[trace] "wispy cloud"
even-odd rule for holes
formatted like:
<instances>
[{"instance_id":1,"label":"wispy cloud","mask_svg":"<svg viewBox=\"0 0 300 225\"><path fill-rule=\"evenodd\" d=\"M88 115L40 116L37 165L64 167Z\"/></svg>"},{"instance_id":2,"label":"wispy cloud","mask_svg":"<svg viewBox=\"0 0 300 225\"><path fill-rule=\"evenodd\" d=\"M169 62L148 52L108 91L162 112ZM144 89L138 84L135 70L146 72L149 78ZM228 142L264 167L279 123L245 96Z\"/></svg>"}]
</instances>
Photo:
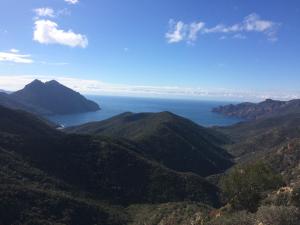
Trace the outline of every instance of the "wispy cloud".
<instances>
[{"instance_id":1,"label":"wispy cloud","mask_svg":"<svg viewBox=\"0 0 300 225\"><path fill-rule=\"evenodd\" d=\"M36 20L35 23L33 38L36 41L42 44L57 44L64 45L72 47L79 47L83 48L87 47L88 43L88 40L86 36L81 34L76 33L71 30L66 31L58 28L58 24L52 21L48 20Z\"/></svg>"},{"instance_id":2,"label":"wispy cloud","mask_svg":"<svg viewBox=\"0 0 300 225\"><path fill-rule=\"evenodd\" d=\"M79 0L66 0L64 1L70 4L78 4L79 2Z\"/></svg>"},{"instance_id":3,"label":"wispy cloud","mask_svg":"<svg viewBox=\"0 0 300 225\"><path fill-rule=\"evenodd\" d=\"M61 16L67 16L71 14L70 10L66 8L57 10L53 10L55 9L48 7L45 7L41 8L37 8L33 10L36 15L35 14L34 20L37 20L41 18L47 18L45 17L53 18Z\"/></svg>"},{"instance_id":4,"label":"wispy cloud","mask_svg":"<svg viewBox=\"0 0 300 225\"><path fill-rule=\"evenodd\" d=\"M35 12L37 17L53 17L51 18L55 17L55 13L53 9L51 8L46 7L44 8L38 8L34 9L34 13Z\"/></svg>"},{"instance_id":5,"label":"wispy cloud","mask_svg":"<svg viewBox=\"0 0 300 225\"><path fill-rule=\"evenodd\" d=\"M244 18L242 22L231 25L218 24L212 27L207 27L204 22L200 21L187 24L181 21L175 22L177 21L171 20L169 22L169 30L165 36L168 43L177 43L183 41L188 43L195 42L200 34L205 35L215 33L220 33L222 38L225 34L230 35L234 38L245 39L246 37L246 33L254 32L259 33L266 35L267 39L271 41L278 41L277 35L280 24L269 20L263 20L257 13L252 13Z\"/></svg>"},{"instance_id":6,"label":"wispy cloud","mask_svg":"<svg viewBox=\"0 0 300 225\"><path fill-rule=\"evenodd\" d=\"M172 19L169 22L169 31L165 34L166 40L167 38L168 43L175 43L183 41L186 41L190 43L196 41L197 39L198 32L203 28L204 28L205 24L202 22L194 22L190 24L185 24L184 22L180 21L177 22Z\"/></svg>"},{"instance_id":7,"label":"wispy cloud","mask_svg":"<svg viewBox=\"0 0 300 225\"><path fill-rule=\"evenodd\" d=\"M0 52L0 61L9 62L17 63L30 64L34 62L31 58L31 55L27 54L21 54L20 55L19 50L15 49L11 49L10 51L4 52Z\"/></svg>"},{"instance_id":8,"label":"wispy cloud","mask_svg":"<svg viewBox=\"0 0 300 225\"><path fill-rule=\"evenodd\" d=\"M104 82L97 80L93 80L73 78L62 76L34 76L30 75L16 76L0 76L0 89L12 91L18 90L24 87L28 83L35 79L39 79L43 81L48 81L52 79L55 79L61 83L75 90L85 94L92 94L99 95L103 94L110 95L144 96L151 97L183 98L194 98L228 99L253 100L253 99L260 100L269 98L286 100L287 99L291 99L300 98L300 92L274 91L269 91L262 92L262 91L219 89L206 89L198 87L163 86L149 86L133 85L113 84Z\"/></svg>"}]
</instances>

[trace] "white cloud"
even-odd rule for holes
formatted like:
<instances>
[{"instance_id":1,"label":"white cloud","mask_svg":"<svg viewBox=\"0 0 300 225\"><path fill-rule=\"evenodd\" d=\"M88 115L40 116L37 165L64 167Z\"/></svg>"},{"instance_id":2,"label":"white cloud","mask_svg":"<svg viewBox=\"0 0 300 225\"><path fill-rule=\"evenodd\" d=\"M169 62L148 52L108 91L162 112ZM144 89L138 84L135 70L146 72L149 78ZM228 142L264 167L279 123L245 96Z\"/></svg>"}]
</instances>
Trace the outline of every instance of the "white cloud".
<instances>
[{"instance_id":1,"label":"white cloud","mask_svg":"<svg viewBox=\"0 0 300 225\"><path fill-rule=\"evenodd\" d=\"M12 49L8 52L0 52L0 61L8 62L19 63L28 64L33 63L33 60L31 59L31 55L27 54L26 55L22 54L19 54L19 51L15 49Z\"/></svg>"},{"instance_id":2,"label":"white cloud","mask_svg":"<svg viewBox=\"0 0 300 225\"><path fill-rule=\"evenodd\" d=\"M24 75L20 76L0 75L0 89L11 91L15 91L21 89L27 84L35 79L39 79L45 82L54 79L63 84L75 90L84 94L105 95L134 96L154 97L177 98L211 99L246 100L263 100L269 98L286 100L291 99L300 98L300 92L286 91L264 91L266 92L251 90L242 90L220 89L205 89L198 87L165 86L148 86L116 84L107 83L97 80L80 79L62 76L42 76Z\"/></svg>"},{"instance_id":3,"label":"white cloud","mask_svg":"<svg viewBox=\"0 0 300 225\"><path fill-rule=\"evenodd\" d=\"M188 40L191 41L196 41L197 39L198 32L205 26L205 23L201 22L196 23L196 22L192 23L191 23L189 27L189 31Z\"/></svg>"},{"instance_id":4,"label":"white cloud","mask_svg":"<svg viewBox=\"0 0 300 225\"><path fill-rule=\"evenodd\" d=\"M169 44L170 43L176 43L181 41L185 38L186 34L186 25L181 21L175 22L174 20L170 20L169 23L170 28L169 29L169 33L168 31L165 36L167 39Z\"/></svg>"},{"instance_id":5,"label":"white cloud","mask_svg":"<svg viewBox=\"0 0 300 225\"><path fill-rule=\"evenodd\" d=\"M258 32L263 33L267 35L268 39L273 41L278 39L277 38L277 33L279 26L279 24L268 20L262 20L260 16L255 13L253 13L244 18L244 19L242 23L238 23L230 26L226 26L222 24L219 24L214 27L205 29L205 33L226 33L245 32Z\"/></svg>"},{"instance_id":6,"label":"white cloud","mask_svg":"<svg viewBox=\"0 0 300 225\"><path fill-rule=\"evenodd\" d=\"M197 40L197 36L199 31L203 28L204 28L205 24L202 22L194 22L190 24L185 24L185 23L181 21L175 22L174 20L170 20L169 23L169 31L165 34L166 40L167 38L168 43L176 43L178 42L185 41L189 43L192 43Z\"/></svg>"},{"instance_id":7,"label":"white cloud","mask_svg":"<svg viewBox=\"0 0 300 225\"><path fill-rule=\"evenodd\" d=\"M239 39L245 39L247 35L243 34L253 32L262 33L266 35L268 40L273 41L277 41L277 34L280 24L269 20L263 20L257 13L252 13L244 18L242 22L227 26L223 24L218 24L212 27L206 27L204 22L194 22L190 24L187 24L181 21L177 22L171 19L169 23L170 27L168 31L165 36L169 44L170 43L177 43L183 41L190 43L196 41L200 33L201 34L205 34L218 33L222 34L233 35L232 38Z\"/></svg>"},{"instance_id":8,"label":"white cloud","mask_svg":"<svg viewBox=\"0 0 300 225\"><path fill-rule=\"evenodd\" d=\"M70 10L66 8L55 11L54 9L47 7L43 8L37 8L33 10L35 12L36 16L35 18L34 16L34 20L37 20L44 17L48 17L52 18L62 16L67 16L71 15L71 14Z\"/></svg>"},{"instance_id":9,"label":"white cloud","mask_svg":"<svg viewBox=\"0 0 300 225\"><path fill-rule=\"evenodd\" d=\"M11 50L10 48L10 52L15 53L19 53L19 50L17 49L12 48Z\"/></svg>"},{"instance_id":10,"label":"white cloud","mask_svg":"<svg viewBox=\"0 0 300 225\"><path fill-rule=\"evenodd\" d=\"M280 25L280 24L270 21L266 20L262 20L259 15L258 15L254 13L252 14L251 14L244 19L243 25L243 29L246 31L250 32L252 31L265 33L268 37L268 39L272 41L276 41L277 39L277 32Z\"/></svg>"},{"instance_id":11,"label":"white cloud","mask_svg":"<svg viewBox=\"0 0 300 225\"><path fill-rule=\"evenodd\" d=\"M38 8L34 9L34 11L38 17L55 17L55 13L53 9L51 8Z\"/></svg>"},{"instance_id":12,"label":"white cloud","mask_svg":"<svg viewBox=\"0 0 300 225\"><path fill-rule=\"evenodd\" d=\"M58 24L52 21L48 20L37 20L36 22L35 20L35 25L33 39L38 42L42 44L57 44L66 45L72 47L80 47L85 48L88 44L88 40L86 36L84 35L75 33L71 30L66 31L59 29L58 28Z\"/></svg>"},{"instance_id":13,"label":"white cloud","mask_svg":"<svg viewBox=\"0 0 300 225\"><path fill-rule=\"evenodd\" d=\"M70 4L78 4L79 2L79 0L66 0L64 1Z\"/></svg>"}]
</instances>

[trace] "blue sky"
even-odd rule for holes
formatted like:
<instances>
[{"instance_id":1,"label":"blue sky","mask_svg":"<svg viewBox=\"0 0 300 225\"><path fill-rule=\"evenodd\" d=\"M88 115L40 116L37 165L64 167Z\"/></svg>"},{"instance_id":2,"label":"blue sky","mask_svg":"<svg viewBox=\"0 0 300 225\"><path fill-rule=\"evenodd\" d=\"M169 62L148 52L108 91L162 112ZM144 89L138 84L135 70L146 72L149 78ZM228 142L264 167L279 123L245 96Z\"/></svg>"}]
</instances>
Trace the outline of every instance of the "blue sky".
<instances>
[{"instance_id":1,"label":"blue sky","mask_svg":"<svg viewBox=\"0 0 300 225\"><path fill-rule=\"evenodd\" d=\"M282 96L288 98L299 97L300 69L300 2L296 0L285 1L281 0L250 0L246 1L236 0L187 0L183 1L165 0L94 0L10 0L0 2L0 89L16 89L32 78L49 79L55 78L80 91L87 93L98 93L144 95L165 95L201 97L234 97L257 98L271 97L278 98Z\"/></svg>"}]
</instances>

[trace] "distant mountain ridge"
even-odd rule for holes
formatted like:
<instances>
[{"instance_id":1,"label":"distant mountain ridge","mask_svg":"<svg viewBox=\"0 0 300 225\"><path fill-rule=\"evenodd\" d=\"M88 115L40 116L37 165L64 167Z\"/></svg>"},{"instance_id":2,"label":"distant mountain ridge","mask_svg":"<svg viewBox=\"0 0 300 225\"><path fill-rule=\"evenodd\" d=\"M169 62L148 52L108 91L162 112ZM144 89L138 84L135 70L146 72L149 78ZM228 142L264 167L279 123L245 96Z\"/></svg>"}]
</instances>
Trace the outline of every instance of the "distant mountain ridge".
<instances>
[{"instance_id":1,"label":"distant mountain ridge","mask_svg":"<svg viewBox=\"0 0 300 225\"><path fill-rule=\"evenodd\" d=\"M99 105L96 103L87 99L79 93L78 93L54 80L50 81L44 83L39 80L35 80L27 85L21 90L8 94L4 93L0 93L0 105L14 109L21 109L33 113L40 115L67 114L83 113L84 112L96 111L100 109Z\"/></svg>"},{"instance_id":2,"label":"distant mountain ridge","mask_svg":"<svg viewBox=\"0 0 300 225\"><path fill-rule=\"evenodd\" d=\"M267 99L265 101L258 103L251 103L247 102L235 105L232 104L218 107L213 109L213 112L219 113L228 116L241 118L249 120L253 120L273 116L277 116L286 115L292 113L300 113L300 99L298 99L287 101L282 101Z\"/></svg>"},{"instance_id":3,"label":"distant mountain ridge","mask_svg":"<svg viewBox=\"0 0 300 225\"><path fill-rule=\"evenodd\" d=\"M113 138L121 138L133 141L139 145L144 154L171 169L183 172L193 172L202 176L206 176L222 172L232 166L231 156L223 149L218 146L225 143L227 139L218 133L198 125L189 120L169 112L153 113L132 113L128 112L103 121L90 123L75 127L66 128L65 131L72 133L96 135L107 136Z\"/></svg>"}]
</instances>

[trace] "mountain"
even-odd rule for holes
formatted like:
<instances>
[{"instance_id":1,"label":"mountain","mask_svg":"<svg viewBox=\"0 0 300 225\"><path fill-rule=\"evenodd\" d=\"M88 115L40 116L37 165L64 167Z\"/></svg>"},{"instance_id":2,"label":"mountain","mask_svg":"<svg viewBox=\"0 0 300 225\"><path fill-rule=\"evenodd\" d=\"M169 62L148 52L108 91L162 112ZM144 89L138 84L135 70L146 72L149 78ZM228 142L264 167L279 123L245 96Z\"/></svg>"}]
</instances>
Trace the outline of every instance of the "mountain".
<instances>
[{"instance_id":1,"label":"mountain","mask_svg":"<svg viewBox=\"0 0 300 225\"><path fill-rule=\"evenodd\" d=\"M203 176L207 176L213 174L222 172L232 165L231 156L223 149L218 146L227 142L226 138L218 133L206 128L200 126L187 119L168 112L162 112L160 113L124 113L107 120L99 122L94 122L75 127L67 128L65 131L69 133L73 133L99 135L115 138L122 138L133 141L138 144L140 150L149 158L161 163L167 167L182 172L193 172Z\"/></svg>"},{"instance_id":2,"label":"mountain","mask_svg":"<svg viewBox=\"0 0 300 225\"><path fill-rule=\"evenodd\" d=\"M0 105L3 106L13 109L22 109L22 110L35 112L38 110L33 107L31 107L16 100L12 99L10 95L6 93L2 92L0 92Z\"/></svg>"},{"instance_id":3,"label":"mountain","mask_svg":"<svg viewBox=\"0 0 300 225\"><path fill-rule=\"evenodd\" d=\"M264 101L259 103L248 103L248 102L235 105L230 104L230 105L221 106L213 109L213 112L219 113L224 115L233 117L237 117L249 120L253 120L267 117L274 116L286 115L292 113L300 113L300 100L298 99L293 100L289 101L279 101L268 99Z\"/></svg>"},{"instance_id":4,"label":"mountain","mask_svg":"<svg viewBox=\"0 0 300 225\"><path fill-rule=\"evenodd\" d=\"M289 186L296 187L300 187L300 171L299 167L300 159L300 113L294 113L285 115L275 116L249 121L239 123L233 126L216 128L218 131L231 138L232 143L223 147L234 156L237 164L242 164L260 161L265 163L272 167L274 171L279 172L283 177L285 181Z\"/></svg>"},{"instance_id":5,"label":"mountain","mask_svg":"<svg viewBox=\"0 0 300 225\"><path fill-rule=\"evenodd\" d=\"M279 148L282 144L284 145L288 145L288 143L294 139L300 138L300 113L290 114L263 118L251 121L242 122L232 126L226 127L217 128L218 131L223 133L229 137L233 142L233 144L227 145L227 150L236 157L243 159L253 159Z\"/></svg>"},{"instance_id":6,"label":"mountain","mask_svg":"<svg viewBox=\"0 0 300 225\"><path fill-rule=\"evenodd\" d=\"M196 174L176 172L146 157L135 143L126 140L95 136L71 134L65 134L49 126L38 118L26 112L9 109L0 106L0 196L3 203L0 207L0 224L59 224L102 224L113 225L126 224L128 218L123 207L133 204L145 204L188 201L197 201L213 206L219 206L218 188Z\"/></svg>"},{"instance_id":7,"label":"mountain","mask_svg":"<svg viewBox=\"0 0 300 225\"><path fill-rule=\"evenodd\" d=\"M26 106L25 110L26 109L31 108L34 110L28 110L26 111L34 112L38 114L70 114L87 112L92 111L96 111L100 109L98 105L94 102L88 100L83 96L69 88L66 87L54 80L50 81L44 83L38 80L34 80L34 81L27 85L21 90L14 92L7 96L13 101L21 104Z\"/></svg>"},{"instance_id":8,"label":"mountain","mask_svg":"<svg viewBox=\"0 0 300 225\"><path fill-rule=\"evenodd\" d=\"M28 137L32 138L45 137L52 137L61 136L61 133L56 130L49 122L34 115L20 110L14 110L1 106L0 107L0 130L1 134L7 134L21 137L23 138Z\"/></svg>"}]
</instances>

